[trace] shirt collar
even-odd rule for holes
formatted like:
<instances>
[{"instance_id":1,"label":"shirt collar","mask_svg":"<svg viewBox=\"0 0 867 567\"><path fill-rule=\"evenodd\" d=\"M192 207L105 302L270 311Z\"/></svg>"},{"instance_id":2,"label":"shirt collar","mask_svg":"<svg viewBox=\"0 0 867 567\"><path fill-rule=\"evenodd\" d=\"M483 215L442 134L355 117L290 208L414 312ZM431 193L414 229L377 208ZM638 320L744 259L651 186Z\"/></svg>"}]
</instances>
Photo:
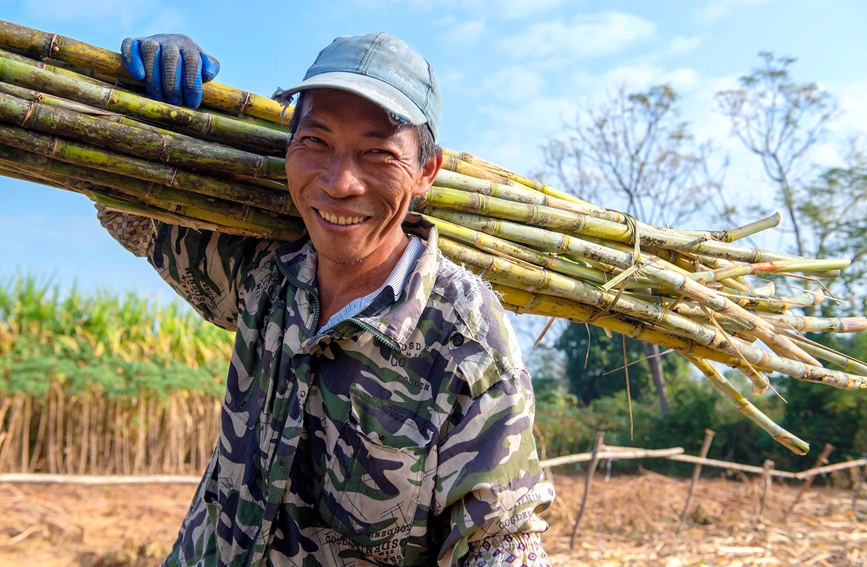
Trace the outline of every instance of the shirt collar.
<instances>
[{"instance_id":1,"label":"shirt collar","mask_svg":"<svg viewBox=\"0 0 867 567\"><path fill-rule=\"evenodd\" d=\"M371 293L350 302L336 313L316 332L318 336L341 322L357 315L374 302L382 294L388 290L389 303L398 301L406 283L409 273L416 264L424 249L424 245L418 237L410 236L409 242L404 252L396 265L384 283L377 289Z\"/></svg>"},{"instance_id":2,"label":"shirt collar","mask_svg":"<svg viewBox=\"0 0 867 567\"><path fill-rule=\"evenodd\" d=\"M383 309L373 310L356 317L366 325L375 329L399 345L404 345L416 327L434 286L440 254L437 246L438 238L436 228L417 214L409 212L403 224L404 231L421 239L422 249L415 262L408 262L403 270L402 285L392 288L395 299ZM316 293L317 286L316 277L317 254L308 237L300 241L289 242L277 249L277 261L280 271L295 285Z\"/></svg>"}]
</instances>

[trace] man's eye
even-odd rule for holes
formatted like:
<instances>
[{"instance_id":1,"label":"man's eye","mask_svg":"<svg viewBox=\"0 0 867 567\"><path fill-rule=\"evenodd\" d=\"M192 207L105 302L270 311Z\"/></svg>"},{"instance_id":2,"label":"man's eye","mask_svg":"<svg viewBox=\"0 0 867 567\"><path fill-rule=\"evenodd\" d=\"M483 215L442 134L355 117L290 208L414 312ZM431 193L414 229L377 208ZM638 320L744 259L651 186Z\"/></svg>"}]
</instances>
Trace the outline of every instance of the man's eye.
<instances>
[{"instance_id":1,"label":"man's eye","mask_svg":"<svg viewBox=\"0 0 867 567\"><path fill-rule=\"evenodd\" d=\"M320 146L325 145L325 142L320 138L313 136L305 135L301 135L293 138L291 145L301 145L309 147L316 147Z\"/></svg>"},{"instance_id":2,"label":"man's eye","mask_svg":"<svg viewBox=\"0 0 867 567\"><path fill-rule=\"evenodd\" d=\"M376 148L368 151L370 153L378 157L388 157L392 158L396 156L394 153L388 150L380 148Z\"/></svg>"}]
</instances>

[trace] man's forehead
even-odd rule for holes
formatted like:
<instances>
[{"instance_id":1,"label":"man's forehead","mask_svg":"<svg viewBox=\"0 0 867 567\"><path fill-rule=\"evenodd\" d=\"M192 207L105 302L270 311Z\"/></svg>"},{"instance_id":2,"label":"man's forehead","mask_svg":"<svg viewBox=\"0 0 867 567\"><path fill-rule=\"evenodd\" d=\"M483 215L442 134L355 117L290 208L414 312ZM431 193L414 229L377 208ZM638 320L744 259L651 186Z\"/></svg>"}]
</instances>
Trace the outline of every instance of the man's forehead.
<instances>
[{"instance_id":1,"label":"man's forehead","mask_svg":"<svg viewBox=\"0 0 867 567\"><path fill-rule=\"evenodd\" d=\"M300 120L302 124L324 126L320 119L330 114L339 113L344 115L353 113L358 119L369 123L373 122L377 123L377 127L370 134L379 137L385 137L410 125L398 121L391 116L388 111L377 104L357 94L339 89L324 88L306 90L296 112L301 112Z\"/></svg>"}]
</instances>

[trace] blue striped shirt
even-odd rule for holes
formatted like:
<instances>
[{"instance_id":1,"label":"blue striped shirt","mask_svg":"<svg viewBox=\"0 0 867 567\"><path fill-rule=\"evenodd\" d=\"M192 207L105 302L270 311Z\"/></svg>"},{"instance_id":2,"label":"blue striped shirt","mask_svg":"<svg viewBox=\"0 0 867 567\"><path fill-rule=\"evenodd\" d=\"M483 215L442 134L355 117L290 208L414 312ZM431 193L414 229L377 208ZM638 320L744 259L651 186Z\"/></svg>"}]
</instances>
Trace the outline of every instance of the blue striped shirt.
<instances>
[{"instance_id":1,"label":"blue striped shirt","mask_svg":"<svg viewBox=\"0 0 867 567\"><path fill-rule=\"evenodd\" d=\"M340 323L356 315L371 304L386 288L390 288L395 301L398 300L406 282L407 277L416 264L424 249L424 245L418 237L412 236L406 249L395 267L381 287L367 295L353 300L333 315L329 319L317 332L317 336Z\"/></svg>"}]
</instances>

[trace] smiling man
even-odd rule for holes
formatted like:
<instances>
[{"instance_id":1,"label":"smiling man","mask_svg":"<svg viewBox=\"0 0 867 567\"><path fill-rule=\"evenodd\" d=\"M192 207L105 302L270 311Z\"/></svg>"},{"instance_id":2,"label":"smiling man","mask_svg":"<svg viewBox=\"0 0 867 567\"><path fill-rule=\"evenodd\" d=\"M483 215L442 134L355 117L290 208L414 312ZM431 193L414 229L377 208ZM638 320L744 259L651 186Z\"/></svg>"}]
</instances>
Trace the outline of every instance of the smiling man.
<instances>
[{"instance_id":1,"label":"smiling man","mask_svg":"<svg viewBox=\"0 0 867 567\"><path fill-rule=\"evenodd\" d=\"M537 514L553 499L553 488L542 479L532 432L534 405L531 383L516 340L499 302L484 282L440 255L436 230L408 211L412 197L426 193L443 162L436 142L440 120L439 90L428 62L395 37L382 33L339 38L322 50L302 82L283 94L299 93L285 161L289 190L309 234L297 242L277 242L188 229L103 209L98 216L106 227L128 250L146 256L159 273L210 322L237 331L221 416L221 436L165 565L293 565L315 566L419 565L549 565L538 534L547 527ZM215 61L182 35L124 41L124 57L134 75L142 66L151 96L197 101L196 80L212 78ZM189 67L182 97L178 92L184 63Z\"/></svg>"}]
</instances>

